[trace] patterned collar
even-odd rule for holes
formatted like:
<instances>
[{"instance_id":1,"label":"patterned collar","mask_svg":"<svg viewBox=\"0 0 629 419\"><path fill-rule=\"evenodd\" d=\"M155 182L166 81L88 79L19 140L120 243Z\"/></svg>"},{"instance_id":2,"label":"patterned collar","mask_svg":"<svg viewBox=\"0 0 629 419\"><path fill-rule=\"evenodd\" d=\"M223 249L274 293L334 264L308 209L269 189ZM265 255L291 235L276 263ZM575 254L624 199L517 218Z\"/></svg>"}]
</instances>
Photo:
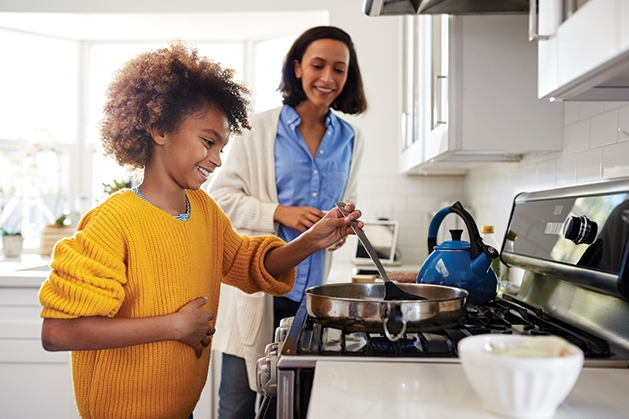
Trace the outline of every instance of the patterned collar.
<instances>
[{"instance_id":1,"label":"patterned collar","mask_svg":"<svg viewBox=\"0 0 629 419\"><path fill-rule=\"evenodd\" d=\"M190 211L190 205L187 196L185 197L186 201L186 213L177 215L175 216L174 217L181 221L186 221L189 219ZM150 201L141 193L138 187L133 187L132 190L141 198L148 203L152 205Z\"/></svg>"}]
</instances>

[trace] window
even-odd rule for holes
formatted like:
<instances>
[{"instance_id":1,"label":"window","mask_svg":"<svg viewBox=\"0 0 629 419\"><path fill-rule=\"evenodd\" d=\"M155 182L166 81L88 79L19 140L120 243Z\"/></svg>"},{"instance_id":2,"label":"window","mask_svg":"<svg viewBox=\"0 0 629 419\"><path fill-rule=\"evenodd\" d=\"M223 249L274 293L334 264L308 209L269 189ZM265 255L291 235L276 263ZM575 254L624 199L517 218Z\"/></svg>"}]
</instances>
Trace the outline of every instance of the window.
<instances>
[{"instance_id":1,"label":"window","mask_svg":"<svg viewBox=\"0 0 629 419\"><path fill-rule=\"evenodd\" d=\"M3 58L0 81L0 225L8 230L21 231L25 239L25 247L37 245L37 237L43 225L53 222L62 215L73 192L69 181L77 134L77 65L78 55L76 42L0 29L0 54Z\"/></svg>"},{"instance_id":2,"label":"window","mask_svg":"<svg viewBox=\"0 0 629 419\"><path fill-rule=\"evenodd\" d=\"M136 54L165 44L139 42L93 43L32 34L14 30L0 29L0 56L8 58L0 69L0 225L10 230L20 230L25 238L24 244L25 252L34 251L39 247L39 235L44 226L69 213L77 218L105 197L103 184L112 184L114 180L125 180L130 176L111 159L104 157L99 148L99 124L105 90L117 68ZM254 94L252 98L255 112L281 105L281 97L277 91L283 58L296 34L258 42L195 43L200 53L236 70L237 77L247 82Z\"/></svg>"}]
</instances>

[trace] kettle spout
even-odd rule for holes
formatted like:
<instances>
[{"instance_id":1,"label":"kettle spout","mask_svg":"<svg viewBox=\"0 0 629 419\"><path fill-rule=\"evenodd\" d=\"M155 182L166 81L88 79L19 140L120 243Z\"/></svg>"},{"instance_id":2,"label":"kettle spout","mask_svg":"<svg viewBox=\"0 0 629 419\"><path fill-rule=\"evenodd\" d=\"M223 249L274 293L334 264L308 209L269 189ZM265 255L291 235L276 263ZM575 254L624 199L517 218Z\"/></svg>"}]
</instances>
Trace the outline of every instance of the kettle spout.
<instances>
[{"instance_id":1,"label":"kettle spout","mask_svg":"<svg viewBox=\"0 0 629 419\"><path fill-rule=\"evenodd\" d=\"M498 251L494 248L490 246L484 246L483 252L480 253L476 258L472 260L470 265L472 270L476 275L481 276L485 276L489 271L492 262L495 258L499 256Z\"/></svg>"}]
</instances>

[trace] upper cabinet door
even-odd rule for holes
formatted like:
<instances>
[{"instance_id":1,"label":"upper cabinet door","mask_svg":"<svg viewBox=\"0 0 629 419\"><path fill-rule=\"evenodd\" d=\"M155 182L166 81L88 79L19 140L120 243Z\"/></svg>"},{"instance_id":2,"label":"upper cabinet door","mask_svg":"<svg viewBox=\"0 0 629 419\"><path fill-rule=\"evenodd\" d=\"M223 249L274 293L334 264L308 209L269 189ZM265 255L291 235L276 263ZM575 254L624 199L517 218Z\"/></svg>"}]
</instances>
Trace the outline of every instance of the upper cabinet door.
<instances>
[{"instance_id":1,"label":"upper cabinet door","mask_svg":"<svg viewBox=\"0 0 629 419\"><path fill-rule=\"evenodd\" d=\"M538 19L540 37L538 38L539 70L538 96L543 99L560 100L629 100L629 29L625 28L629 14L629 3L625 0L591 0L574 2L573 0L539 0L538 17L534 16L535 9L531 8L531 21ZM575 3L579 6L575 11Z\"/></svg>"},{"instance_id":2,"label":"upper cabinet door","mask_svg":"<svg viewBox=\"0 0 629 419\"><path fill-rule=\"evenodd\" d=\"M527 17L522 15L488 16L421 15L405 18L405 32L406 50L403 123L405 139L400 161L401 171L410 174L465 174L471 167L493 162L517 161L527 152L561 151L563 134L563 105L539 100L537 96L537 48L527 40Z\"/></svg>"}]
</instances>

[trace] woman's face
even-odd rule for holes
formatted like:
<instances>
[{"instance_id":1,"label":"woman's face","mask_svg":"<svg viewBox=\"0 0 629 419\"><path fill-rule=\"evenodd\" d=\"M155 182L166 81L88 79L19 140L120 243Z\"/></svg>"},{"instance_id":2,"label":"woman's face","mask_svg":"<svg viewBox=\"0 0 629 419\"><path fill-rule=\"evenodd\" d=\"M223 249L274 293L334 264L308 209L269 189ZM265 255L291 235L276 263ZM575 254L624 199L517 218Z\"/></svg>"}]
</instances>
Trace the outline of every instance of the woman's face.
<instances>
[{"instance_id":1,"label":"woman's face","mask_svg":"<svg viewBox=\"0 0 629 419\"><path fill-rule=\"evenodd\" d=\"M341 93L347 80L347 75L350 63L350 52L346 44L340 41L331 39L318 39L310 44L303 55L301 62L295 60L294 67L296 77L301 80L302 87L308 100L318 107L328 108Z\"/></svg>"}]
</instances>

